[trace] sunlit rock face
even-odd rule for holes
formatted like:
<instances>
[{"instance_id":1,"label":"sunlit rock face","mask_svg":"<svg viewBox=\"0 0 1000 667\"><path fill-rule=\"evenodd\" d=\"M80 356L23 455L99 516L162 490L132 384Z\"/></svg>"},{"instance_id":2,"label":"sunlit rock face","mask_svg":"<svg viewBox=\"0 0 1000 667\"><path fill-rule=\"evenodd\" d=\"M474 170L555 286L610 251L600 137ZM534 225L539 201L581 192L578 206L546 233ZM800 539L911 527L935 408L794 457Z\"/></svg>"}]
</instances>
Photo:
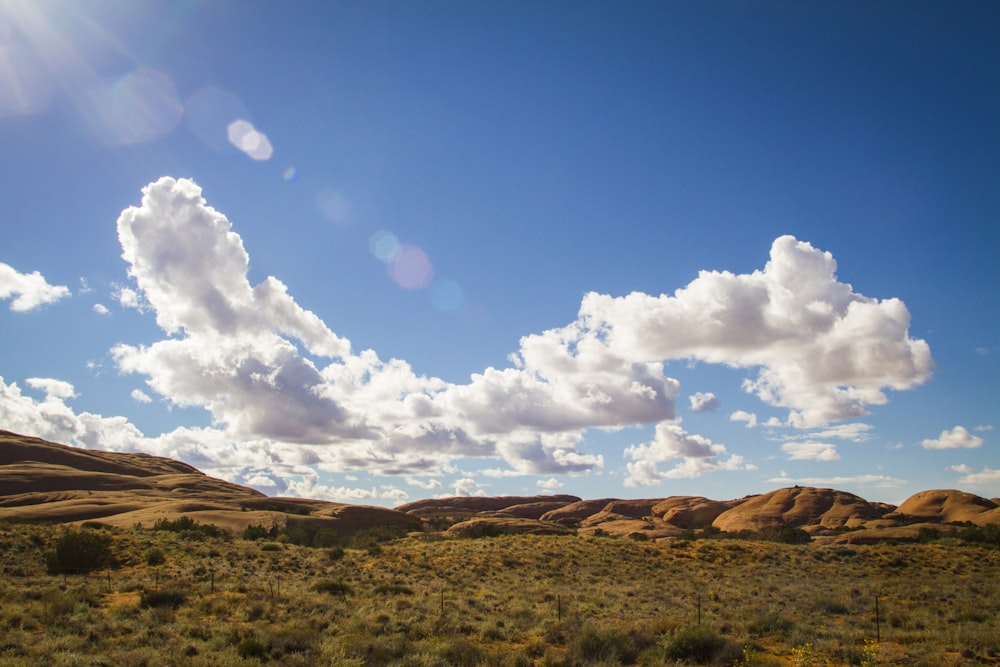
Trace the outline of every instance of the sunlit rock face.
<instances>
[{"instance_id":1,"label":"sunlit rock face","mask_svg":"<svg viewBox=\"0 0 1000 667\"><path fill-rule=\"evenodd\" d=\"M941 523L960 522L969 522L979 525L1000 523L1000 505L994 500L983 498L976 495L956 490L929 490L916 493L902 503L893 514L907 519Z\"/></svg>"},{"instance_id":2,"label":"sunlit rock face","mask_svg":"<svg viewBox=\"0 0 1000 667\"><path fill-rule=\"evenodd\" d=\"M805 487L782 488L766 494L751 497L719 515L712 523L714 527L727 532L746 530L757 531L768 528L784 526L799 527L813 525L826 528L857 527L867 520L873 519L881 515L882 511L867 501L853 494L832 489Z\"/></svg>"}]
</instances>

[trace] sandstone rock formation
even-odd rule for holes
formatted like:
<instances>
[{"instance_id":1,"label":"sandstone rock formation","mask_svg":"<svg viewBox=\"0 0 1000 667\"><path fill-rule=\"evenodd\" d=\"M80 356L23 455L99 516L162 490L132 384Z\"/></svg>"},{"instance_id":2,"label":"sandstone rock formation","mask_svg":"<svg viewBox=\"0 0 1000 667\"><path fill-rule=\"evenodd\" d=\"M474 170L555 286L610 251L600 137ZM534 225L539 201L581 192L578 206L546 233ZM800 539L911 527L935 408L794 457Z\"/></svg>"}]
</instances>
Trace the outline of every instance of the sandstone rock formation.
<instances>
[{"instance_id":1,"label":"sandstone rock formation","mask_svg":"<svg viewBox=\"0 0 1000 667\"><path fill-rule=\"evenodd\" d=\"M891 514L886 518L899 518L909 521L921 521L937 523L968 522L980 525L1000 523L1000 505L995 501L957 490L929 490L916 493L905 501Z\"/></svg>"},{"instance_id":2,"label":"sandstone rock formation","mask_svg":"<svg viewBox=\"0 0 1000 667\"><path fill-rule=\"evenodd\" d=\"M284 527L290 521L319 523L345 536L366 528L387 525L415 531L423 526L419 518L393 510L294 498L271 498L253 489L208 476L184 463L150 455L84 450L0 430L0 518L65 523L96 521L121 528L150 527L159 519L172 520L186 516L200 523L212 524L237 533L252 525Z\"/></svg>"},{"instance_id":3,"label":"sandstone rock formation","mask_svg":"<svg viewBox=\"0 0 1000 667\"><path fill-rule=\"evenodd\" d=\"M827 529L860 527L864 522L882 516L882 510L856 495L834 489L805 487L794 487L781 489L746 499L718 515L712 523L714 527L727 532L736 532L742 530L759 531L763 529L785 526L823 528Z\"/></svg>"},{"instance_id":4,"label":"sandstone rock formation","mask_svg":"<svg viewBox=\"0 0 1000 667\"><path fill-rule=\"evenodd\" d=\"M437 530L450 537L472 537L518 533L601 535L637 539L671 538L699 531L710 533L760 532L788 527L801 528L820 541L854 543L917 540L923 528L952 524L959 531L963 522L979 525L1000 524L1000 501L954 490L930 490L915 494L897 508L834 489L795 486L733 500L714 500L699 496L678 496L650 499L583 499L570 495L432 498L409 503L394 510L297 498L269 497L253 489L208 476L184 463L156 456L85 450L0 431L0 517L60 523L95 521L118 527L151 526L160 519L172 520L184 516L238 533L251 525L283 527L294 521L330 528L346 536L370 527L391 526L402 532Z\"/></svg>"}]
</instances>

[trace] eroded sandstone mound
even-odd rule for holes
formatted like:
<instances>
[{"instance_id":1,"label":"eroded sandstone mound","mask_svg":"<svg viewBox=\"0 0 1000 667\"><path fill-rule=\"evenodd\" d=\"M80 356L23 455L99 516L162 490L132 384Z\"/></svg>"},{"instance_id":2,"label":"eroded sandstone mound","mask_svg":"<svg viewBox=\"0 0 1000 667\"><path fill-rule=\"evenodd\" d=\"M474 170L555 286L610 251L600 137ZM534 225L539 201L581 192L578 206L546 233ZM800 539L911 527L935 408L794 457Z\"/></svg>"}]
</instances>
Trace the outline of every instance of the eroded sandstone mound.
<instances>
[{"instance_id":1,"label":"eroded sandstone mound","mask_svg":"<svg viewBox=\"0 0 1000 667\"><path fill-rule=\"evenodd\" d=\"M420 518L390 509L295 498L271 498L253 489L211 477L184 463L145 454L121 453L80 449L0 430L0 518L57 523L96 521L116 527L151 526L160 519L172 521L184 515L197 522L214 525L238 533L251 525L284 527L291 521L317 523L345 535L376 526L392 526L407 530L422 529Z\"/></svg>"},{"instance_id":2,"label":"eroded sandstone mound","mask_svg":"<svg viewBox=\"0 0 1000 667\"><path fill-rule=\"evenodd\" d=\"M238 533L252 525L284 527L295 521L332 529L345 536L369 528L388 526L403 532L436 530L452 537L472 537L518 533L571 533L640 539L659 539L690 535L694 531L738 533L742 531L763 532L790 527L803 529L818 540L856 543L917 540L923 528L953 523L955 530L966 530L961 524L1000 524L1000 502L955 490L930 490L915 494L898 507L866 500L853 494L829 488L793 487L724 502L699 496L677 496L649 499L583 499L570 495L435 498L415 501L394 509L295 498L269 497L253 489L205 475L188 464L156 456L85 450L0 431L0 517L55 523L95 521L118 527L151 526L160 519L173 520L183 516Z\"/></svg>"},{"instance_id":3,"label":"eroded sandstone mound","mask_svg":"<svg viewBox=\"0 0 1000 667\"><path fill-rule=\"evenodd\" d=\"M893 514L888 515L887 518L902 518L909 521L920 521L936 523L969 522L979 525L1000 523L1000 506L996 501L965 492L954 490L927 490L913 495L898 507Z\"/></svg>"},{"instance_id":4,"label":"eroded sandstone mound","mask_svg":"<svg viewBox=\"0 0 1000 667\"><path fill-rule=\"evenodd\" d=\"M750 497L718 515L712 523L714 527L727 532L737 532L743 530L758 531L782 526L801 527L815 526L828 529L860 527L864 522L881 516L884 512L859 496L834 489L806 487L782 488L765 494Z\"/></svg>"}]
</instances>

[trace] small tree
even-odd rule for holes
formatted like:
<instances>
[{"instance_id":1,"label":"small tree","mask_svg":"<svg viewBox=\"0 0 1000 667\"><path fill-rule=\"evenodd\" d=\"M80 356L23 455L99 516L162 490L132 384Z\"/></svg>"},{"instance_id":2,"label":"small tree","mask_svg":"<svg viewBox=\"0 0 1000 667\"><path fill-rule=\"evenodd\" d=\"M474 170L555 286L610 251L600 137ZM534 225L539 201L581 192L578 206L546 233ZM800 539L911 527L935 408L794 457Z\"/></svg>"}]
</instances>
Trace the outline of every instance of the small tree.
<instances>
[{"instance_id":1,"label":"small tree","mask_svg":"<svg viewBox=\"0 0 1000 667\"><path fill-rule=\"evenodd\" d=\"M111 565L111 536L100 532L67 530L57 541L54 551L49 553L46 559L49 574L65 574L89 572Z\"/></svg>"}]
</instances>

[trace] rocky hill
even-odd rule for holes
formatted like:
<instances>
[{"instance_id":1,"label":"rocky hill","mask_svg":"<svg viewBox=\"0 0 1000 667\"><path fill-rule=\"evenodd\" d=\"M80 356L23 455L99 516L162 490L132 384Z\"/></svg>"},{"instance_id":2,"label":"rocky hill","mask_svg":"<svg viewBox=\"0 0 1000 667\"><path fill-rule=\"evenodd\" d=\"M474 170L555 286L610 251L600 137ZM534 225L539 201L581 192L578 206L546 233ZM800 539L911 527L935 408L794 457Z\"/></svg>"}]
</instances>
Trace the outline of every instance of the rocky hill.
<instances>
[{"instance_id":1,"label":"rocky hill","mask_svg":"<svg viewBox=\"0 0 1000 667\"><path fill-rule=\"evenodd\" d=\"M185 463L143 454L128 454L80 449L0 430L0 518L53 523L74 523L94 521L117 527L151 526L160 519L172 521L182 516L237 532L251 525L284 527L291 521L319 524L347 535L374 525L388 525L410 530L421 529L422 523L418 517L386 508L352 505L305 499L269 497L255 490L208 476Z\"/></svg>"},{"instance_id":2,"label":"rocky hill","mask_svg":"<svg viewBox=\"0 0 1000 667\"><path fill-rule=\"evenodd\" d=\"M786 528L801 529L818 541L855 543L914 540L928 527L1000 524L1000 502L955 490L933 490L917 493L898 507L868 501L851 493L827 488L791 487L734 500L714 500L694 495L641 499L583 499L569 495L437 498L420 500L392 509L295 498L268 497L258 491L208 476L187 464L155 456L84 450L0 430L0 518L68 524L92 520L117 527L150 526L160 519L174 520L182 515L238 533L250 525L283 527L291 521L317 523L347 536L368 527L389 526L408 531L439 531L448 536L469 537L512 533L601 535L650 539L684 536L696 531L713 534L765 531Z\"/></svg>"}]
</instances>

